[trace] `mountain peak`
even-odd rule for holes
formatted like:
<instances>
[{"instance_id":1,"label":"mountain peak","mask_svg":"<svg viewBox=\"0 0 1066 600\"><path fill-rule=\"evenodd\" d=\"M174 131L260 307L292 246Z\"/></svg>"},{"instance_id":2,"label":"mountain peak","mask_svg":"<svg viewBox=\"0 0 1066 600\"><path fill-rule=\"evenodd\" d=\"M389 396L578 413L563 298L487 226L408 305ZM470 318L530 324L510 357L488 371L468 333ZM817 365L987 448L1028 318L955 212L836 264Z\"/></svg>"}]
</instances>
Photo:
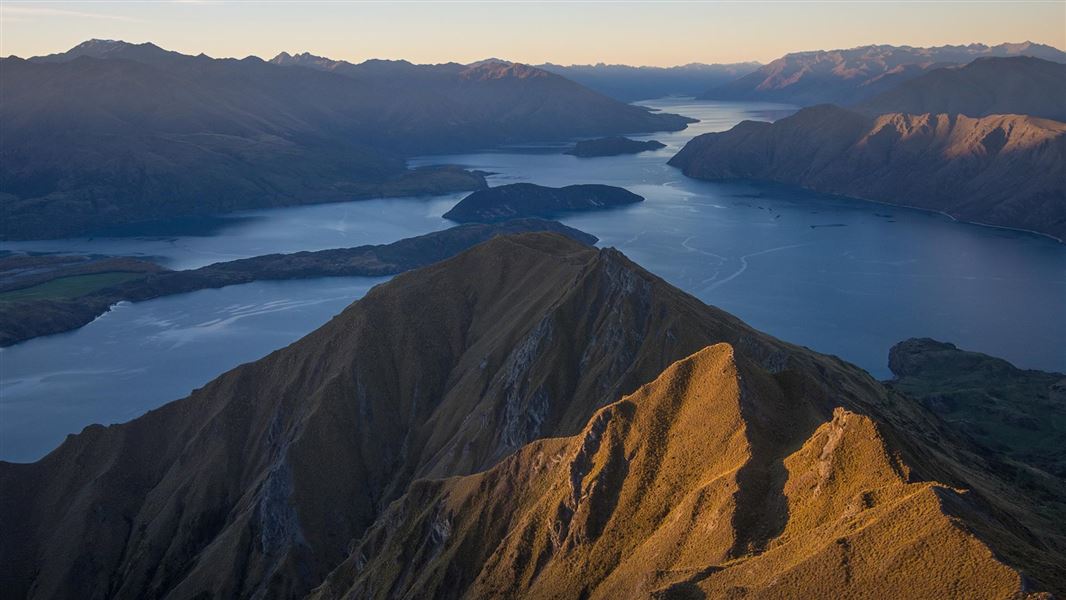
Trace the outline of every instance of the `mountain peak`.
<instances>
[{"instance_id":1,"label":"mountain peak","mask_svg":"<svg viewBox=\"0 0 1066 600\"><path fill-rule=\"evenodd\" d=\"M1027 55L1058 62L1066 62L1066 53L1054 47L1025 42L992 46L978 44L930 47L871 45L843 49L819 50L789 53L748 75L709 91L702 97L711 99L776 101L804 105L829 102L845 105L852 105L891 89L897 85L936 68L953 64L966 64L981 56L1010 56Z\"/></svg>"},{"instance_id":2,"label":"mountain peak","mask_svg":"<svg viewBox=\"0 0 1066 600\"><path fill-rule=\"evenodd\" d=\"M510 65L517 64L512 61L509 61L493 57L488 58L472 62L463 66L473 68L488 65Z\"/></svg>"},{"instance_id":3,"label":"mountain peak","mask_svg":"<svg viewBox=\"0 0 1066 600\"><path fill-rule=\"evenodd\" d=\"M438 597L448 592L471 597L564 597L579 585L590 598L639 597L725 597L740 586L759 596L833 596L835 591L891 597L907 594L924 597L993 594L1008 597L1024 587L1019 574L995 558L981 539L960 527L944 503L974 515L964 495L935 482L914 482L873 418L839 405L829 410L742 357L733 343L713 343L670 365L654 381L593 413L577 435L531 442L484 473L418 483L389 508L312 598L373 597L376 589ZM897 577L898 570L884 568L884 555L907 555L923 551L922 571Z\"/></svg>"},{"instance_id":4,"label":"mountain peak","mask_svg":"<svg viewBox=\"0 0 1066 600\"><path fill-rule=\"evenodd\" d=\"M506 79L525 79L547 77L554 76L547 71L525 64L491 59L467 65L460 74L465 79L480 81Z\"/></svg>"},{"instance_id":5,"label":"mountain peak","mask_svg":"<svg viewBox=\"0 0 1066 600\"><path fill-rule=\"evenodd\" d=\"M65 52L31 58L37 62L66 62L83 57L102 59L117 59L130 60L152 64L166 62L189 57L177 52L166 50L150 42L138 43L132 43L121 40L101 39L93 38L77 45Z\"/></svg>"},{"instance_id":6,"label":"mountain peak","mask_svg":"<svg viewBox=\"0 0 1066 600\"><path fill-rule=\"evenodd\" d=\"M253 363L242 365L181 399L123 425L85 429L36 464L0 464L0 483L8 494L0 510L0 527L14 540L39 539L41 544L0 544L0 560L25 567L8 570L5 589L48 597L100 597L119 587L131 597L158 595L249 597L405 597L567 597L583 587L586 598L724 596L741 587L759 596L1014 597L1027 585L1009 565L1030 567L1034 582L1051 581L1061 562L1026 525L1041 517L1021 498L1007 497L994 469L966 479L984 461L932 414L907 405L855 366L778 341L672 287L612 249L597 250L553 233L497 237L443 262L403 274L375 288L312 334ZM1024 536L991 530L984 512L1012 505ZM966 494L913 473L935 474L972 488ZM180 573L180 578L156 579L161 565ZM83 576L90 556L99 577ZM899 568L914 557L921 569Z\"/></svg>"},{"instance_id":7,"label":"mountain peak","mask_svg":"<svg viewBox=\"0 0 1066 600\"><path fill-rule=\"evenodd\" d=\"M73 47L67 52L108 52L133 47L142 47L159 49L159 47L150 42L146 42L139 44L119 40L92 38Z\"/></svg>"},{"instance_id":8,"label":"mountain peak","mask_svg":"<svg viewBox=\"0 0 1066 600\"><path fill-rule=\"evenodd\" d=\"M343 61L339 61L316 55L306 52L291 54L283 51L268 61L273 64L281 66L298 66L328 71L336 69L338 66L349 64Z\"/></svg>"}]
</instances>

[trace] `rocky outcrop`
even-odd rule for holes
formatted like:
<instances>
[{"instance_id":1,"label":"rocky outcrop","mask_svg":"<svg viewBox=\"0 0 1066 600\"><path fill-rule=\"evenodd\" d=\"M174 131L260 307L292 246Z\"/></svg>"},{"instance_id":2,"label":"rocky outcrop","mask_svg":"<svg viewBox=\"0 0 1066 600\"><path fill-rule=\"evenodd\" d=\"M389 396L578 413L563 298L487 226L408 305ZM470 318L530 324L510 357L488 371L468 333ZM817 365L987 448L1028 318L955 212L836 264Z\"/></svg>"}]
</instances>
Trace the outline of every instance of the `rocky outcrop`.
<instances>
[{"instance_id":1,"label":"rocky outcrop","mask_svg":"<svg viewBox=\"0 0 1066 600\"><path fill-rule=\"evenodd\" d=\"M573 147L564 153L580 157L594 157L613 156L637 153L664 148L664 144L654 140L640 141L622 137L609 137L577 142Z\"/></svg>"},{"instance_id":2,"label":"rocky outcrop","mask_svg":"<svg viewBox=\"0 0 1066 600\"><path fill-rule=\"evenodd\" d=\"M34 464L0 463L0 585L12 596L35 598L82 597L429 597L528 596L640 597L740 593L793 596L972 592L999 598L1061 588L1063 495L1053 487L1037 493L1003 484L994 457L983 454L922 405L904 399L849 364L771 338L673 288L611 249L596 250L556 234L498 237L439 264L396 276L301 341L223 375L189 396L122 425L89 427Z\"/></svg>"},{"instance_id":3,"label":"rocky outcrop","mask_svg":"<svg viewBox=\"0 0 1066 600\"><path fill-rule=\"evenodd\" d=\"M691 177L713 180L744 179L777 181L829 193L941 211L959 219L985 224L1026 229L1066 239L1066 180L1060 175L1066 167L1066 123L1017 115L996 115L978 118L943 114L888 114L870 118L832 105L810 107L775 123L743 122L727 132L698 135L669 161Z\"/></svg>"},{"instance_id":4,"label":"rocky outcrop","mask_svg":"<svg viewBox=\"0 0 1066 600\"><path fill-rule=\"evenodd\" d=\"M212 264L194 270L170 271L154 265L117 259L90 262L94 273L106 268L148 271L147 275L70 298L41 297L9 300L0 295L0 346L7 346L36 337L72 330L87 324L119 302L138 302L166 296L257 281L347 276L375 277L395 274L443 260L495 236L536 231L557 232L581 243L591 245L598 241L595 237L557 222L531 218L512 220L494 224L469 224L382 245L267 255ZM68 270L51 273L55 277L85 272L87 265ZM33 260L48 262L56 257L21 257L22 262ZM18 263L20 257L11 257L0 262Z\"/></svg>"},{"instance_id":5,"label":"rocky outcrop","mask_svg":"<svg viewBox=\"0 0 1066 600\"><path fill-rule=\"evenodd\" d=\"M569 212L601 210L642 202L644 198L621 187L597 184L582 184L555 188L527 183L519 183L493 187L470 194L442 216L448 219L462 223L474 222L489 223L524 217L553 217Z\"/></svg>"}]
</instances>

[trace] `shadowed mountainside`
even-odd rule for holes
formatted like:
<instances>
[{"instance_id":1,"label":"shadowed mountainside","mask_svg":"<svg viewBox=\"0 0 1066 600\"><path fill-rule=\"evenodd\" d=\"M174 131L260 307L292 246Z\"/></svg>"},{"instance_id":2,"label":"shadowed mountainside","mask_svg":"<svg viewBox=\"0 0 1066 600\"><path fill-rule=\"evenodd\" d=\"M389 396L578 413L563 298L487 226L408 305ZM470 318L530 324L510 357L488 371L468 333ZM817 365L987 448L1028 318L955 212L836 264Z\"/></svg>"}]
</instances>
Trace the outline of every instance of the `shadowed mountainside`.
<instances>
[{"instance_id":1,"label":"shadowed mountainside","mask_svg":"<svg viewBox=\"0 0 1066 600\"><path fill-rule=\"evenodd\" d=\"M415 65L406 61L373 60L357 64L304 54L294 55L282 54L272 60L273 64L333 73L357 82L361 90L374 90L364 102L372 103L371 119L383 119L386 124L377 143L409 153L441 152L522 142L559 140L613 133L628 133L681 129L695 120L677 115L652 112L646 109L621 103L558 75L527 65L492 59L470 64Z\"/></svg>"},{"instance_id":2,"label":"shadowed mountainside","mask_svg":"<svg viewBox=\"0 0 1066 600\"><path fill-rule=\"evenodd\" d=\"M1053 498L1035 509L1030 496L1001 482L995 459L982 455L919 403L908 401L845 362L775 340L664 283L612 249L596 250L551 233L494 238L445 262L395 277L292 346L229 372L190 395L123 425L87 427L36 464L0 464L0 524L6 536L0 552L4 590L29 597L292 597L317 589L317 596L456 597L516 591L539 598L564 589L588 597L738 593L861 592L980 590L1005 598L1054 587L1063 567L1062 502Z\"/></svg>"},{"instance_id":3,"label":"shadowed mountainside","mask_svg":"<svg viewBox=\"0 0 1066 600\"><path fill-rule=\"evenodd\" d=\"M848 597L965 597L1010 598L1026 587L1018 574L994 558L989 549L954 519L951 508L967 510L963 492L934 482L916 481L872 418L838 407L827 417L821 401L744 359L727 343L708 347L670 366L658 379L594 414L579 435L531 443L486 473L435 481L419 481L380 518L348 559L317 592L316 598L515 597L651 598L726 597L737 594L785 598Z\"/></svg>"},{"instance_id":4,"label":"shadowed mountainside","mask_svg":"<svg viewBox=\"0 0 1066 600\"><path fill-rule=\"evenodd\" d=\"M470 194L442 216L447 219L458 222L493 222L522 217L552 217L567 212L600 210L642 202L644 198L621 187L598 184L580 184L555 188L527 183L518 183L493 187Z\"/></svg>"},{"instance_id":5,"label":"shadowed mountainside","mask_svg":"<svg viewBox=\"0 0 1066 600\"><path fill-rule=\"evenodd\" d=\"M373 277L391 275L443 260L495 236L537 231L556 232L590 246L597 241L596 237L553 221L529 218L511 220L491 225L477 224L464 225L382 245L267 255L212 264L193 270L170 271L149 263L143 265L130 259L112 259L91 263L92 273L129 273L127 280L67 297L51 297L45 293L26 298L26 289L19 290L16 299L8 299L12 294L0 294L0 348L36 337L69 331L87 324L119 302L138 302L165 296L260 281L345 276L362 276ZM85 271L85 267L55 271L50 281L62 282ZM41 256L37 257L12 257L7 261L28 260L48 261L64 257ZM40 286L48 282L29 280L26 284ZM140 277L130 271L148 271Z\"/></svg>"},{"instance_id":6,"label":"shadowed mountainside","mask_svg":"<svg viewBox=\"0 0 1066 600\"><path fill-rule=\"evenodd\" d=\"M936 69L899 85L858 105L856 109L867 114L904 113L912 114L937 113L962 114L973 118L995 114L1018 114L1066 122L1066 64L1029 57L1011 57L1007 58L980 58L965 66Z\"/></svg>"},{"instance_id":7,"label":"shadowed mountainside","mask_svg":"<svg viewBox=\"0 0 1066 600\"><path fill-rule=\"evenodd\" d=\"M1066 123L1018 115L995 115L978 118L941 114L912 115L892 114L870 117L829 105L808 108L774 123L745 121L726 132L705 134L692 139L669 163L692 177L713 180L744 179L766 180L802 186L813 190L940 211L962 220L985 224L1026 229L1066 239L1066 180L1061 176L1066 160Z\"/></svg>"},{"instance_id":8,"label":"shadowed mountainside","mask_svg":"<svg viewBox=\"0 0 1066 600\"><path fill-rule=\"evenodd\" d=\"M182 55L153 45L94 40L60 54L26 60L15 57L0 59L0 117L4 124L4 143L0 151L0 203L4 216L3 236L9 239L70 236L118 224L242 209L392 195L418 195L477 189L485 185L482 176L455 168L406 169L404 157L513 143L685 128L690 119L623 104L556 75L527 66L501 63L414 65L400 61L369 61L360 65L341 63L329 70L273 64L254 57L237 60Z\"/></svg>"},{"instance_id":9,"label":"shadowed mountainside","mask_svg":"<svg viewBox=\"0 0 1066 600\"><path fill-rule=\"evenodd\" d=\"M994 452L1001 453L1020 464L1017 472L1019 485L1027 485L1028 480L1040 476L1029 473L1033 467L1060 479L1066 479L1066 374L1020 369L1001 359L980 353L961 350L952 344L926 339L911 339L892 347L888 363L895 377L889 384L895 389L919 401Z\"/></svg>"},{"instance_id":10,"label":"shadowed mountainside","mask_svg":"<svg viewBox=\"0 0 1066 600\"><path fill-rule=\"evenodd\" d=\"M731 100L756 100L791 103L806 106L824 103L851 105L890 89L931 69L952 65L966 64L980 57L1030 56L1058 62L1066 62L1066 53L1051 46L1025 42L992 46L981 44L919 48L906 46L872 45L847 49L790 53L737 80L710 90L701 97L708 99Z\"/></svg>"}]
</instances>

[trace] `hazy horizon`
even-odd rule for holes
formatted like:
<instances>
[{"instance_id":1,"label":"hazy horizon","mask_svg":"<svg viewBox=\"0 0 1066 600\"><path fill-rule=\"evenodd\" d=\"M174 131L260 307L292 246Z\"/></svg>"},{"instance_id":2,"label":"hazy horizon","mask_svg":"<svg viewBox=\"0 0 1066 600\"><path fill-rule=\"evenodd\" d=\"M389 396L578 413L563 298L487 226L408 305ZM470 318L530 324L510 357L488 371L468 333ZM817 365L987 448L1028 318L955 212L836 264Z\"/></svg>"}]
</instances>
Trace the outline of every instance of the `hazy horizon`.
<instances>
[{"instance_id":1,"label":"hazy horizon","mask_svg":"<svg viewBox=\"0 0 1066 600\"><path fill-rule=\"evenodd\" d=\"M376 1L246 2L183 1L169 2L5 2L0 9L0 55L26 57L61 52L89 39L113 39L136 43L151 42L169 50L218 58L256 56L268 59L281 52L314 54L356 63L371 59L402 59L417 63L472 62L492 57L530 64L612 64L672 66L694 63L768 62L790 52L847 48L875 44L923 47L980 43L991 45L1028 41L1066 48L1066 2L1050 1L966 3L962 19L960 3L949 0L925 3L907 2L772 1L747 3L689 0L544 2L416 1L385 3Z\"/></svg>"}]
</instances>

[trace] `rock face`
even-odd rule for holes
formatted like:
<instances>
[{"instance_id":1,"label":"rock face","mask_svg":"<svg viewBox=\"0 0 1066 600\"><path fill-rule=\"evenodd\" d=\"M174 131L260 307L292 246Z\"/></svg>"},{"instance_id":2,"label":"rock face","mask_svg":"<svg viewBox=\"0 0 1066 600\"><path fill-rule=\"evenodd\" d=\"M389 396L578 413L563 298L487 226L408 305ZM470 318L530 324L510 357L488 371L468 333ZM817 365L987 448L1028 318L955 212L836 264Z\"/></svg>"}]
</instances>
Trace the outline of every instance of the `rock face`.
<instances>
[{"instance_id":1,"label":"rock face","mask_svg":"<svg viewBox=\"0 0 1066 600\"><path fill-rule=\"evenodd\" d=\"M325 70L316 57L270 63L254 57L238 60L183 55L150 45L96 40L61 54L27 60L15 57L0 59L4 143L0 151L0 201L6 219L1 235L9 240L72 236L115 225L252 208L364 198L473 190L485 186L481 176L456 168L407 170L404 157L515 143L685 128L691 120L617 102L557 75L527 66L501 63L418 65L402 62L333 63Z\"/></svg>"},{"instance_id":2,"label":"rock face","mask_svg":"<svg viewBox=\"0 0 1066 600\"><path fill-rule=\"evenodd\" d=\"M598 210L642 202L644 198L620 187L595 184L574 185L556 188L526 183L520 183L493 187L470 194L442 216L459 223L472 222L488 223L529 216L550 217L566 212Z\"/></svg>"},{"instance_id":3,"label":"rock face","mask_svg":"<svg viewBox=\"0 0 1066 600\"><path fill-rule=\"evenodd\" d=\"M97 271L108 268L128 271L135 268L151 273L139 278L103 288L74 298L46 298L6 301L0 296L0 348L40 336L72 330L87 324L119 302L127 301L138 302L171 295L260 281L347 276L376 276L392 275L443 260L498 235L540 231L559 233L581 243L591 245L596 243L596 237L554 221L526 218L491 224L469 224L381 245L268 255L217 263L191 270L170 271L149 263L142 265L129 259L94 261L89 265ZM84 268L63 270L56 275L80 274L88 269ZM0 260L0 268L6 263L18 261L18 257Z\"/></svg>"},{"instance_id":4,"label":"rock face","mask_svg":"<svg viewBox=\"0 0 1066 600\"><path fill-rule=\"evenodd\" d=\"M596 250L551 233L493 238L446 262L395 277L299 342L222 376L193 394L124 425L89 427L35 464L0 463L0 585L15 597L335 597L444 598L496 596L671 597L741 593L786 596L937 594L1012 598L1043 590L1062 592L1062 495L1048 489L1039 509L1028 491L1003 485L994 458L980 453L921 405L902 398L853 366L773 339L673 288L611 249Z\"/></svg>"},{"instance_id":5,"label":"rock face","mask_svg":"<svg viewBox=\"0 0 1066 600\"><path fill-rule=\"evenodd\" d=\"M1056 477L1066 480L1066 374L1020 369L1001 359L975 352L960 350L955 345L928 339L909 339L892 347L888 364L896 378L888 383L895 389L919 401L992 451L1004 453L1014 462L1019 486L1034 477Z\"/></svg>"},{"instance_id":6,"label":"rock face","mask_svg":"<svg viewBox=\"0 0 1066 600\"><path fill-rule=\"evenodd\" d=\"M875 118L827 105L808 108L772 124L746 121L726 132L700 135L689 142L670 162L689 176L708 180L747 179L777 181L835 194L937 210L966 221L1031 230L1066 238L1066 180L1060 175L1066 167L1066 123L1017 115L997 115L978 118L941 114L886 114Z\"/></svg>"},{"instance_id":7,"label":"rock face","mask_svg":"<svg viewBox=\"0 0 1066 600\"><path fill-rule=\"evenodd\" d=\"M580 141L572 148L564 153L582 157L592 157L613 156L627 154L634 154L646 151L664 148L665 145L655 140L639 141L623 137L611 137Z\"/></svg>"},{"instance_id":8,"label":"rock face","mask_svg":"<svg viewBox=\"0 0 1066 600\"><path fill-rule=\"evenodd\" d=\"M965 66L935 69L861 103L856 109L868 114L903 113L915 114L934 113L960 114L972 117L979 117L996 114L1014 114L1051 119L1066 123L1066 64L1029 57L1011 57L1007 58L980 58Z\"/></svg>"},{"instance_id":9,"label":"rock face","mask_svg":"<svg viewBox=\"0 0 1066 600\"><path fill-rule=\"evenodd\" d=\"M947 46L924 48L901 46L875 45L837 50L792 53L773 61L750 74L708 91L703 97L709 99L774 101L806 106L824 103L851 105L876 95L932 69L946 66L965 64L982 57L1030 56L1058 62L1066 62L1066 53L1050 46L1027 42L1018 44Z\"/></svg>"}]
</instances>

